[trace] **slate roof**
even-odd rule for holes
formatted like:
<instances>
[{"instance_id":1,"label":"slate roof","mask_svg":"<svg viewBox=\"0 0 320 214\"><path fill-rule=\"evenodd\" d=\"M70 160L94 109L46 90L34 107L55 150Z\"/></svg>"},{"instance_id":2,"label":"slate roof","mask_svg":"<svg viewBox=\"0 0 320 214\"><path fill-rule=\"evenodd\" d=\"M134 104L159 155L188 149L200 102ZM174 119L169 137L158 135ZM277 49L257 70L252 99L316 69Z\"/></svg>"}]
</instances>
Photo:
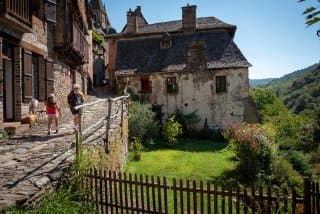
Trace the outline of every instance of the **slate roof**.
<instances>
[{"instance_id":1,"label":"slate roof","mask_svg":"<svg viewBox=\"0 0 320 214\"><path fill-rule=\"evenodd\" d=\"M143 26L139 27L138 32L139 33L149 33L166 32L170 32L180 30L182 27L182 21L180 20L175 20L177 21L162 22L160 23L150 24ZM232 30L236 30L236 26L228 24L214 17L203 17L201 18L197 18L196 23L196 29L215 29L228 28Z\"/></svg>"},{"instance_id":2,"label":"slate roof","mask_svg":"<svg viewBox=\"0 0 320 214\"><path fill-rule=\"evenodd\" d=\"M202 32L197 32L190 34L170 35L169 37L172 41L172 47L167 49L160 49L160 42L163 37L159 37L130 40L122 40L118 41L116 62L116 68L117 74L137 72L138 73L148 73L175 70L182 70L186 67L188 47L193 43L202 43L204 47L205 56L208 68L224 68L249 67L250 63L246 59L233 41L233 40L229 33L223 30L218 31Z\"/></svg>"}]
</instances>

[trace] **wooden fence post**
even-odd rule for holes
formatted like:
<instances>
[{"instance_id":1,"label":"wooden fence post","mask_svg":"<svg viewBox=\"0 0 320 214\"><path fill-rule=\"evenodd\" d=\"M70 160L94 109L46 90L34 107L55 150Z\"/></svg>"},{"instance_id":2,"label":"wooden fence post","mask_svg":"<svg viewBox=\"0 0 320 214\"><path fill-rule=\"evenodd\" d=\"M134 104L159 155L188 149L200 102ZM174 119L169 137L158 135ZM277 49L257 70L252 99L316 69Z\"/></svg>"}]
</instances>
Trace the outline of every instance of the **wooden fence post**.
<instances>
[{"instance_id":1,"label":"wooden fence post","mask_svg":"<svg viewBox=\"0 0 320 214\"><path fill-rule=\"evenodd\" d=\"M309 179L305 177L304 180L304 191L303 202L304 206L303 210L304 208L304 213L311 213L311 183Z\"/></svg>"},{"instance_id":2,"label":"wooden fence post","mask_svg":"<svg viewBox=\"0 0 320 214\"><path fill-rule=\"evenodd\" d=\"M111 101L112 103L111 99L108 99L108 113L107 118L106 131L105 146L105 151L108 155L109 151L109 133L110 127L111 111L112 104Z\"/></svg>"}]
</instances>

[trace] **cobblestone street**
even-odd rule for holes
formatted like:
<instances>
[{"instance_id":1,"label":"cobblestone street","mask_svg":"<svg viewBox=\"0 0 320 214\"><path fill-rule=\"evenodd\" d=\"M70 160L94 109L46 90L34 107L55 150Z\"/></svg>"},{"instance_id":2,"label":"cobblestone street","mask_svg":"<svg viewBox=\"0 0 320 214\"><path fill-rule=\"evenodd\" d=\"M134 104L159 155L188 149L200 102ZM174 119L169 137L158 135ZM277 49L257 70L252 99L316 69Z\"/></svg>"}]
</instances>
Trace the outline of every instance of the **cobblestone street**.
<instances>
[{"instance_id":1,"label":"cobblestone street","mask_svg":"<svg viewBox=\"0 0 320 214\"><path fill-rule=\"evenodd\" d=\"M75 148L75 135L73 129L73 118L71 112L65 109L60 120L60 128L58 134L47 135L47 128L46 119L43 119L40 124L35 125L33 128L29 129L22 134L16 135L5 141L0 143L0 210L13 205L17 202L30 202L36 199L44 193L47 189L56 184L63 173L70 168L74 158ZM85 120L83 129L101 119L105 115L107 103L103 102L96 105L84 108L84 118ZM94 101L98 98L89 96L86 102ZM54 125L52 130L55 130Z\"/></svg>"}]
</instances>

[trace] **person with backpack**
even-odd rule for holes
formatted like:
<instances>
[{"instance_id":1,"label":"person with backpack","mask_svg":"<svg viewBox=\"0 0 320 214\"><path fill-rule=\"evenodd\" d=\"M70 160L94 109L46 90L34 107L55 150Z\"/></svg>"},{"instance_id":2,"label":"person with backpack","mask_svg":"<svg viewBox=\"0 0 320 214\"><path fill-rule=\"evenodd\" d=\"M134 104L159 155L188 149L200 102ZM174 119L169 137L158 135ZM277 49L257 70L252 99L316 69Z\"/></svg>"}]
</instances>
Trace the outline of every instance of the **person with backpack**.
<instances>
[{"instance_id":1,"label":"person with backpack","mask_svg":"<svg viewBox=\"0 0 320 214\"><path fill-rule=\"evenodd\" d=\"M76 132L78 131L79 117L79 109L75 109L75 107L83 104L84 102L84 94L81 92L80 87L78 84L74 84L72 89L67 98L68 100L68 102L71 112L74 116L74 131Z\"/></svg>"},{"instance_id":2,"label":"person with backpack","mask_svg":"<svg viewBox=\"0 0 320 214\"><path fill-rule=\"evenodd\" d=\"M56 129L55 133L58 133L59 131L59 119L58 112L61 116L61 113L60 108L57 102L56 96L53 94L49 94L48 99L47 97L46 107L46 111L48 119L48 133L46 134L50 135L51 133L51 125L53 121L54 119L55 121Z\"/></svg>"}]
</instances>

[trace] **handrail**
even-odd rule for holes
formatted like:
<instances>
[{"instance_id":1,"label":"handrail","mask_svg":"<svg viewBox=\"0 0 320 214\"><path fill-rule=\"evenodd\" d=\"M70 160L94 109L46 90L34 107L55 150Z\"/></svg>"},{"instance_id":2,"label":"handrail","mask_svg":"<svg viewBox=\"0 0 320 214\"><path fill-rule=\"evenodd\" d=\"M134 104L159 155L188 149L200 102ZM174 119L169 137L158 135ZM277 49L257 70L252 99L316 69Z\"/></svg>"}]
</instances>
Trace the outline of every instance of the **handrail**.
<instances>
[{"instance_id":1,"label":"handrail","mask_svg":"<svg viewBox=\"0 0 320 214\"><path fill-rule=\"evenodd\" d=\"M114 98L100 99L96 101L80 105L73 107L77 110L80 110L79 115L78 132L76 132L76 154L78 157L80 153L80 146L82 143L83 139L87 137L89 134L95 130L99 129L104 123L104 121L108 121L106 123L106 137L105 141L108 142L108 131L110 127L111 107L113 102L120 100L122 100L122 106L123 104L123 100L127 99L131 96L125 92L126 95ZM107 106L106 104L106 109L108 109L108 113L105 115L100 117L98 121L94 124L91 125L84 130L82 128L82 120L83 110L81 110L85 107L92 106L103 102L108 102ZM122 114L121 116L121 122L122 120ZM123 113L124 112L120 113L123 114ZM106 150L107 152L107 147Z\"/></svg>"},{"instance_id":2,"label":"handrail","mask_svg":"<svg viewBox=\"0 0 320 214\"><path fill-rule=\"evenodd\" d=\"M103 102L107 102L108 100L112 101L116 101L124 98L129 98L129 95L124 95L126 96L122 96L114 98L100 99L94 102L92 102L80 105L74 107L75 110L79 110L79 109L84 107L93 105Z\"/></svg>"}]
</instances>

